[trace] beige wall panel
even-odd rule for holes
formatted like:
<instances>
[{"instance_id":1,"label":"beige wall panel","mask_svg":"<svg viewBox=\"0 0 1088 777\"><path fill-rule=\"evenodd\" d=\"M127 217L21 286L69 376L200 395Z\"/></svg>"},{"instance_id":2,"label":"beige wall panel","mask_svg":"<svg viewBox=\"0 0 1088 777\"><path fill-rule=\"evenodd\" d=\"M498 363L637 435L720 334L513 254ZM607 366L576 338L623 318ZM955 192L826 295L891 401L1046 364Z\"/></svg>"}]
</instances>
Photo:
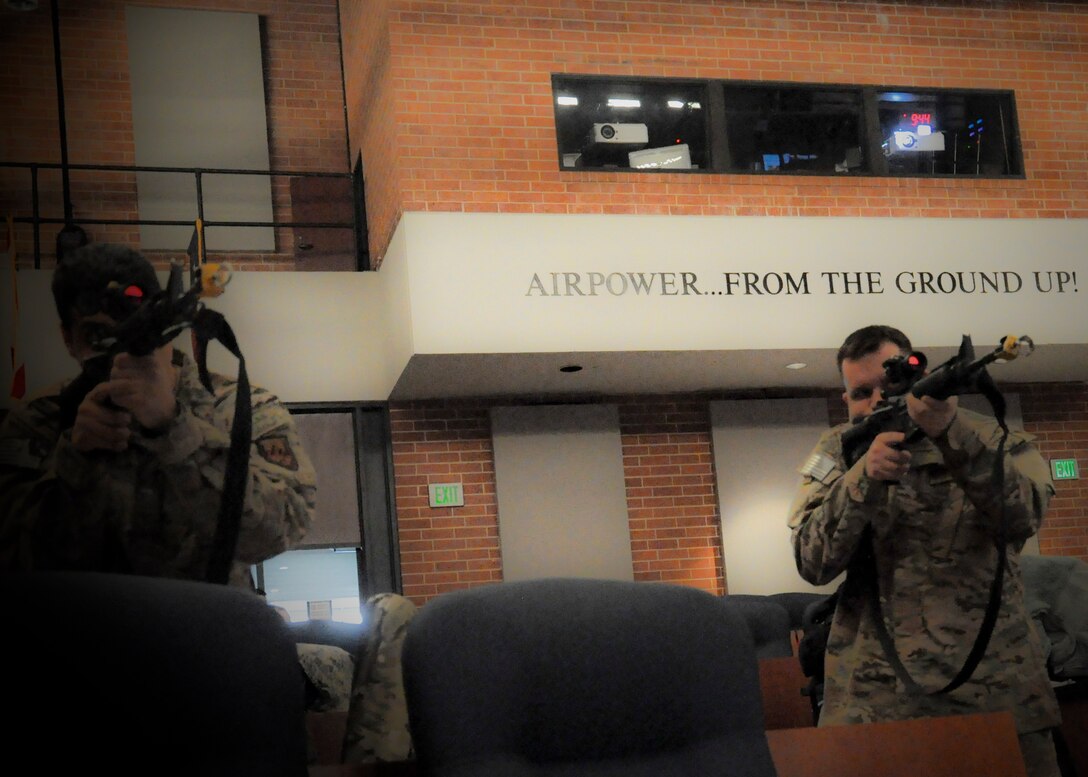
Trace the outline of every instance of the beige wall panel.
<instances>
[{"instance_id":1,"label":"beige wall panel","mask_svg":"<svg viewBox=\"0 0 1088 777\"><path fill-rule=\"evenodd\" d=\"M558 405L494 408L491 414L499 514L499 529L505 581L554 576L565 576L632 580L633 574L617 406L613 405Z\"/></svg>"}]
</instances>

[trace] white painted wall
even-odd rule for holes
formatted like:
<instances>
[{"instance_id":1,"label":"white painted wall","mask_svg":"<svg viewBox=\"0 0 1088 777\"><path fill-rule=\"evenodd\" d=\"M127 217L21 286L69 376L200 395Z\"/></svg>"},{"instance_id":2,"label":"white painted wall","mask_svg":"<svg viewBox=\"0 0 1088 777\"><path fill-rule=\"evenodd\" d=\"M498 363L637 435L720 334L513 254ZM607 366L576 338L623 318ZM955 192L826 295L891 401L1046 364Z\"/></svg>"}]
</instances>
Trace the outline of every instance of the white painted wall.
<instances>
[{"instance_id":1,"label":"white painted wall","mask_svg":"<svg viewBox=\"0 0 1088 777\"><path fill-rule=\"evenodd\" d=\"M826 399L808 399L713 401L710 407L714 461L719 500L726 580L729 593L762 594L798 591L833 591L838 582L815 588L797 574L787 520L790 506L800 482L799 468L829 424Z\"/></svg>"},{"instance_id":2,"label":"white painted wall","mask_svg":"<svg viewBox=\"0 0 1088 777\"><path fill-rule=\"evenodd\" d=\"M1088 343L1088 251L1088 220L861 219L530 215L442 213L405 213L379 273L240 273L213 306L224 311L237 333L253 378L291 401L384 400L414 354L469 354L830 349L855 327L889 320L909 332L917 347L955 346L961 333L974 333L980 348L985 333L1030 333L1038 345ZM20 271L20 349L27 362L30 386L40 386L67 374L71 367L56 336L57 321L48 289L49 271ZM895 289L894 277L901 272L947 272L1015 273L1023 287L1014 293L905 294ZM578 273L585 287L591 273L656 273L654 295L612 295L598 287L596 296L542 296L532 293L534 274L550 287L550 273ZM808 274L808 295L726 294L726 273ZM880 294L830 294L821 273L880 273ZM682 272L702 294L660 294L663 271L682 289ZM213 353L212 365L230 372L234 360ZM0 382L10 384L10 362L0 359ZM10 344L11 319L3 317L0 334ZM4 301L12 299L8 273L0 283ZM1036 289L1035 272L1048 283L1049 291Z\"/></svg>"},{"instance_id":3,"label":"white painted wall","mask_svg":"<svg viewBox=\"0 0 1088 777\"><path fill-rule=\"evenodd\" d=\"M959 334L1030 333L1038 343L1088 343L1088 251L1088 220L1035 220L547 215L407 213L400 227L408 234L415 353L491 353L591 351L825 348L856 328L876 321L893 321L910 334L917 347L958 344ZM971 273L1014 273L1022 287L1012 293L905 293L894 285L899 274ZM725 273L787 274L798 280L807 273L809 294L729 294ZM662 294L658 274L654 294L611 294L604 283L589 293L590 273L606 278L633 273L671 273L674 294ZM540 295L534 275L550 293L551 273L578 273L584 295ZM841 273L871 273L880 293L844 293ZM682 274L686 272L700 294L682 292ZM837 273L838 288L830 288L824 273ZM1037 289L1033 273L1038 272L1049 292ZM1057 291L1057 272L1067 281Z\"/></svg>"},{"instance_id":4,"label":"white painted wall","mask_svg":"<svg viewBox=\"0 0 1088 777\"><path fill-rule=\"evenodd\" d=\"M633 580L633 565L617 405L552 405L493 408L491 412L503 577L507 581L559 576Z\"/></svg>"}]
</instances>

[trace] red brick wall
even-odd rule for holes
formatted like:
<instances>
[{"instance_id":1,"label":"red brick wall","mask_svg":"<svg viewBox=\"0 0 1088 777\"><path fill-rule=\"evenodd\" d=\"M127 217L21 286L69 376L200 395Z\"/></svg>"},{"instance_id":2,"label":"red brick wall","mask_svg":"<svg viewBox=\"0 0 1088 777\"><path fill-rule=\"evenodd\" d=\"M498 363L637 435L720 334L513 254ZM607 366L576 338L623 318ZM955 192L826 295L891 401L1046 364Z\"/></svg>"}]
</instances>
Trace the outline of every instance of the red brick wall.
<instances>
[{"instance_id":1,"label":"red brick wall","mask_svg":"<svg viewBox=\"0 0 1088 777\"><path fill-rule=\"evenodd\" d=\"M642 397L622 400L619 404L622 454L631 538L634 578L638 580L683 583L719 594L725 592L719 513L706 400L681 397Z\"/></svg>"},{"instance_id":2,"label":"red brick wall","mask_svg":"<svg viewBox=\"0 0 1088 777\"><path fill-rule=\"evenodd\" d=\"M371 253L375 268L385 251L403 211L400 182L402 162L399 151L400 138L397 133L397 103L394 98L393 83L389 76L391 61L389 26L390 0L342 0L340 7L348 126L353 164L361 153L364 164L364 179L371 252L380 249L380 254Z\"/></svg>"},{"instance_id":3,"label":"red brick wall","mask_svg":"<svg viewBox=\"0 0 1088 777\"><path fill-rule=\"evenodd\" d=\"M1076 458L1081 480L1056 481L1056 496L1052 502L1043 528L1038 538L1042 554L1075 556L1088 561L1088 455L1088 386L1081 384L1033 384L1018 386L1025 429L1036 435L1037 445L1045 458Z\"/></svg>"},{"instance_id":4,"label":"red brick wall","mask_svg":"<svg viewBox=\"0 0 1088 777\"><path fill-rule=\"evenodd\" d=\"M402 403L391 407L391 433L393 444L395 492L403 589L406 595L421 603L445 591L502 580L494 465L487 404L471 402ZM454 508L429 508L428 503L428 483L463 482L465 506Z\"/></svg>"},{"instance_id":5,"label":"red brick wall","mask_svg":"<svg viewBox=\"0 0 1088 777\"><path fill-rule=\"evenodd\" d=\"M446 591L502 580L495 478L488 409L499 400L450 400L429 402L394 403L391 408L394 469L404 594L420 604ZM726 592L729 558L723 558L709 419L709 401L726 398L752 398L755 394L614 397L619 409L622 453L635 580L676 582L717 593ZM1025 429L1034 434L1043 457L1076 458L1083 477L1088 478L1088 387L1083 384L1008 385L1005 390L1019 393ZM1088 561L1088 487L1083 480L1056 482L1057 493L1038 539L1043 554L1075 556ZM466 506L458 508L428 508L427 483L464 482ZM846 420L838 392L807 392L806 396L827 396L832 424ZM762 396L781 398L784 392L756 392Z\"/></svg>"},{"instance_id":6,"label":"red brick wall","mask_svg":"<svg viewBox=\"0 0 1088 777\"><path fill-rule=\"evenodd\" d=\"M388 33L388 48L372 47L380 62L347 75L348 95L363 93L378 85L392 92L394 131L398 147L398 178L369 192L374 261L381 260L401 212L446 210L495 212L1060 218L1088 217L1088 132L1082 119L1088 58L1088 5L1074 2L784 2L780 0L665 3L653 1L449 0L344 0L354 25L378 25ZM951 180L569 172L558 171L550 77L552 73L658 76L1016 90L1027 176L1025 180ZM367 165L381 164L380 148L363 148Z\"/></svg>"},{"instance_id":7,"label":"red brick wall","mask_svg":"<svg viewBox=\"0 0 1088 777\"><path fill-rule=\"evenodd\" d=\"M146 0L140 5L254 13L262 16L270 163L273 169L348 172L336 0L310 0L302 4L268 0ZM82 0L59 5L68 147L70 164L135 164L124 0ZM50 4L43 1L37 11L24 14L0 9L0 44L4 52L0 74L0 98L4 119L0 126L0 161L54 163L61 162ZM70 175L75 219L137 219L134 175L75 171ZM230 257L236 269L291 269L294 263L291 229L280 229L277 235L277 253L253 252ZM26 172L0 169L0 213L30 216L30 179ZM41 171L42 217L63 217L61 179L58 171ZM92 240L111 240L139 246L137 227L87 225ZM275 218L290 221L288 179L272 179ZM29 266L32 244L29 226L18 229L18 243L23 266ZM56 224L42 227L42 250L50 254L43 266L51 266ZM157 254L158 264L164 265L170 256Z\"/></svg>"}]
</instances>

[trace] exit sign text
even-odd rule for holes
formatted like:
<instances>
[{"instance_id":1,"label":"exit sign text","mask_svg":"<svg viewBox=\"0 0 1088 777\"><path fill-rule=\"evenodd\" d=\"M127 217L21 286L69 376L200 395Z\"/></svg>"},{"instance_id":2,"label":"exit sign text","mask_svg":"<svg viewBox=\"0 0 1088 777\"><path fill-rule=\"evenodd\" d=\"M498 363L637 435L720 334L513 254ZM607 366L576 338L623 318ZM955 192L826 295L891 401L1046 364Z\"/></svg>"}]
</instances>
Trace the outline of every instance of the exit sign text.
<instances>
[{"instance_id":1,"label":"exit sign text","mask_svg":"<svg viewBox=\"0 0 1088 777\"><path fill-rule=\"evenodd\" d=\"M1051 459L1052 475L1054 480L1059 480L1078 479L1079 476L1076 459Z\"/></svg>"},{"instance_id":2,"label":"exit sign text","mask_svg":"<svg viewBox=\"0 0 1088 777\"><path fill-rule=\"evenodd\" d=\"M463 485L460 483L448 483L446 484L429 484L429 503L430 507L452 507L464 505L464 500Z\"/></svg>"}]
</instances>

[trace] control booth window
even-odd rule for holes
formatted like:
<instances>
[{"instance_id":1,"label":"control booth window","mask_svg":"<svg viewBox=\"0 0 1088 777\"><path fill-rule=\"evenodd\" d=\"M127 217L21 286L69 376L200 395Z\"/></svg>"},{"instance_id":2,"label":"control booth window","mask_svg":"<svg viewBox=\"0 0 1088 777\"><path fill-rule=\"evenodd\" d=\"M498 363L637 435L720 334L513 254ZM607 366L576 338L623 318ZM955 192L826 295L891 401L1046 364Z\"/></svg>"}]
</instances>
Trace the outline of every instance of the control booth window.
<instances>
[{"instance_id":1,"label":"control booth window","mask_svg":"<svg viewBox=\"0 0 1088 777\"><path fill-rule=\"evenodd\" d=\"M860 89L830 89L790 86L744 85L729 84L724 87L725 131L729 153L728 169L733 172L810 173L830 174L868 171L863 152L862 96Z\"/></svg>"},{"instance_id":2,"label":"control booth window","mask_svg":"<svg viewBox=\"0 0 1088 777\"><path fill-rule=\"evenodd\" d=\"M707 122L707 83L657 79L629 81L555 76L552 81L561 168L566 169L584 168L676 171L705 169L708 165Z\"/></svg>"},{"instance_id":3,"label":"control booth window","mask_svg":"<svg viewBox=\"0 0 1088 777\"><path fill-rule=\"evenodd\" d=\"M988 177L1018 175L1023 173L1019 144L1014 140L1016 133L1011 94L989 92L885 90L877 94L881 144L889 175L916 175L935 174Z\"/></svg>"},{"instance_id":4,"label":"control booth window","mask_svg":"<svg viewBox=\"0 0 1088 777\"><path fill-rule=\"evenodd\" d=\"M682 170L718 174L952 177L1024 177L1013 92L957 89L924 89L860 85L591 76L552 75L559 166L561 170L597 169L649 172Z\"/></svg>"}]
</instances>

